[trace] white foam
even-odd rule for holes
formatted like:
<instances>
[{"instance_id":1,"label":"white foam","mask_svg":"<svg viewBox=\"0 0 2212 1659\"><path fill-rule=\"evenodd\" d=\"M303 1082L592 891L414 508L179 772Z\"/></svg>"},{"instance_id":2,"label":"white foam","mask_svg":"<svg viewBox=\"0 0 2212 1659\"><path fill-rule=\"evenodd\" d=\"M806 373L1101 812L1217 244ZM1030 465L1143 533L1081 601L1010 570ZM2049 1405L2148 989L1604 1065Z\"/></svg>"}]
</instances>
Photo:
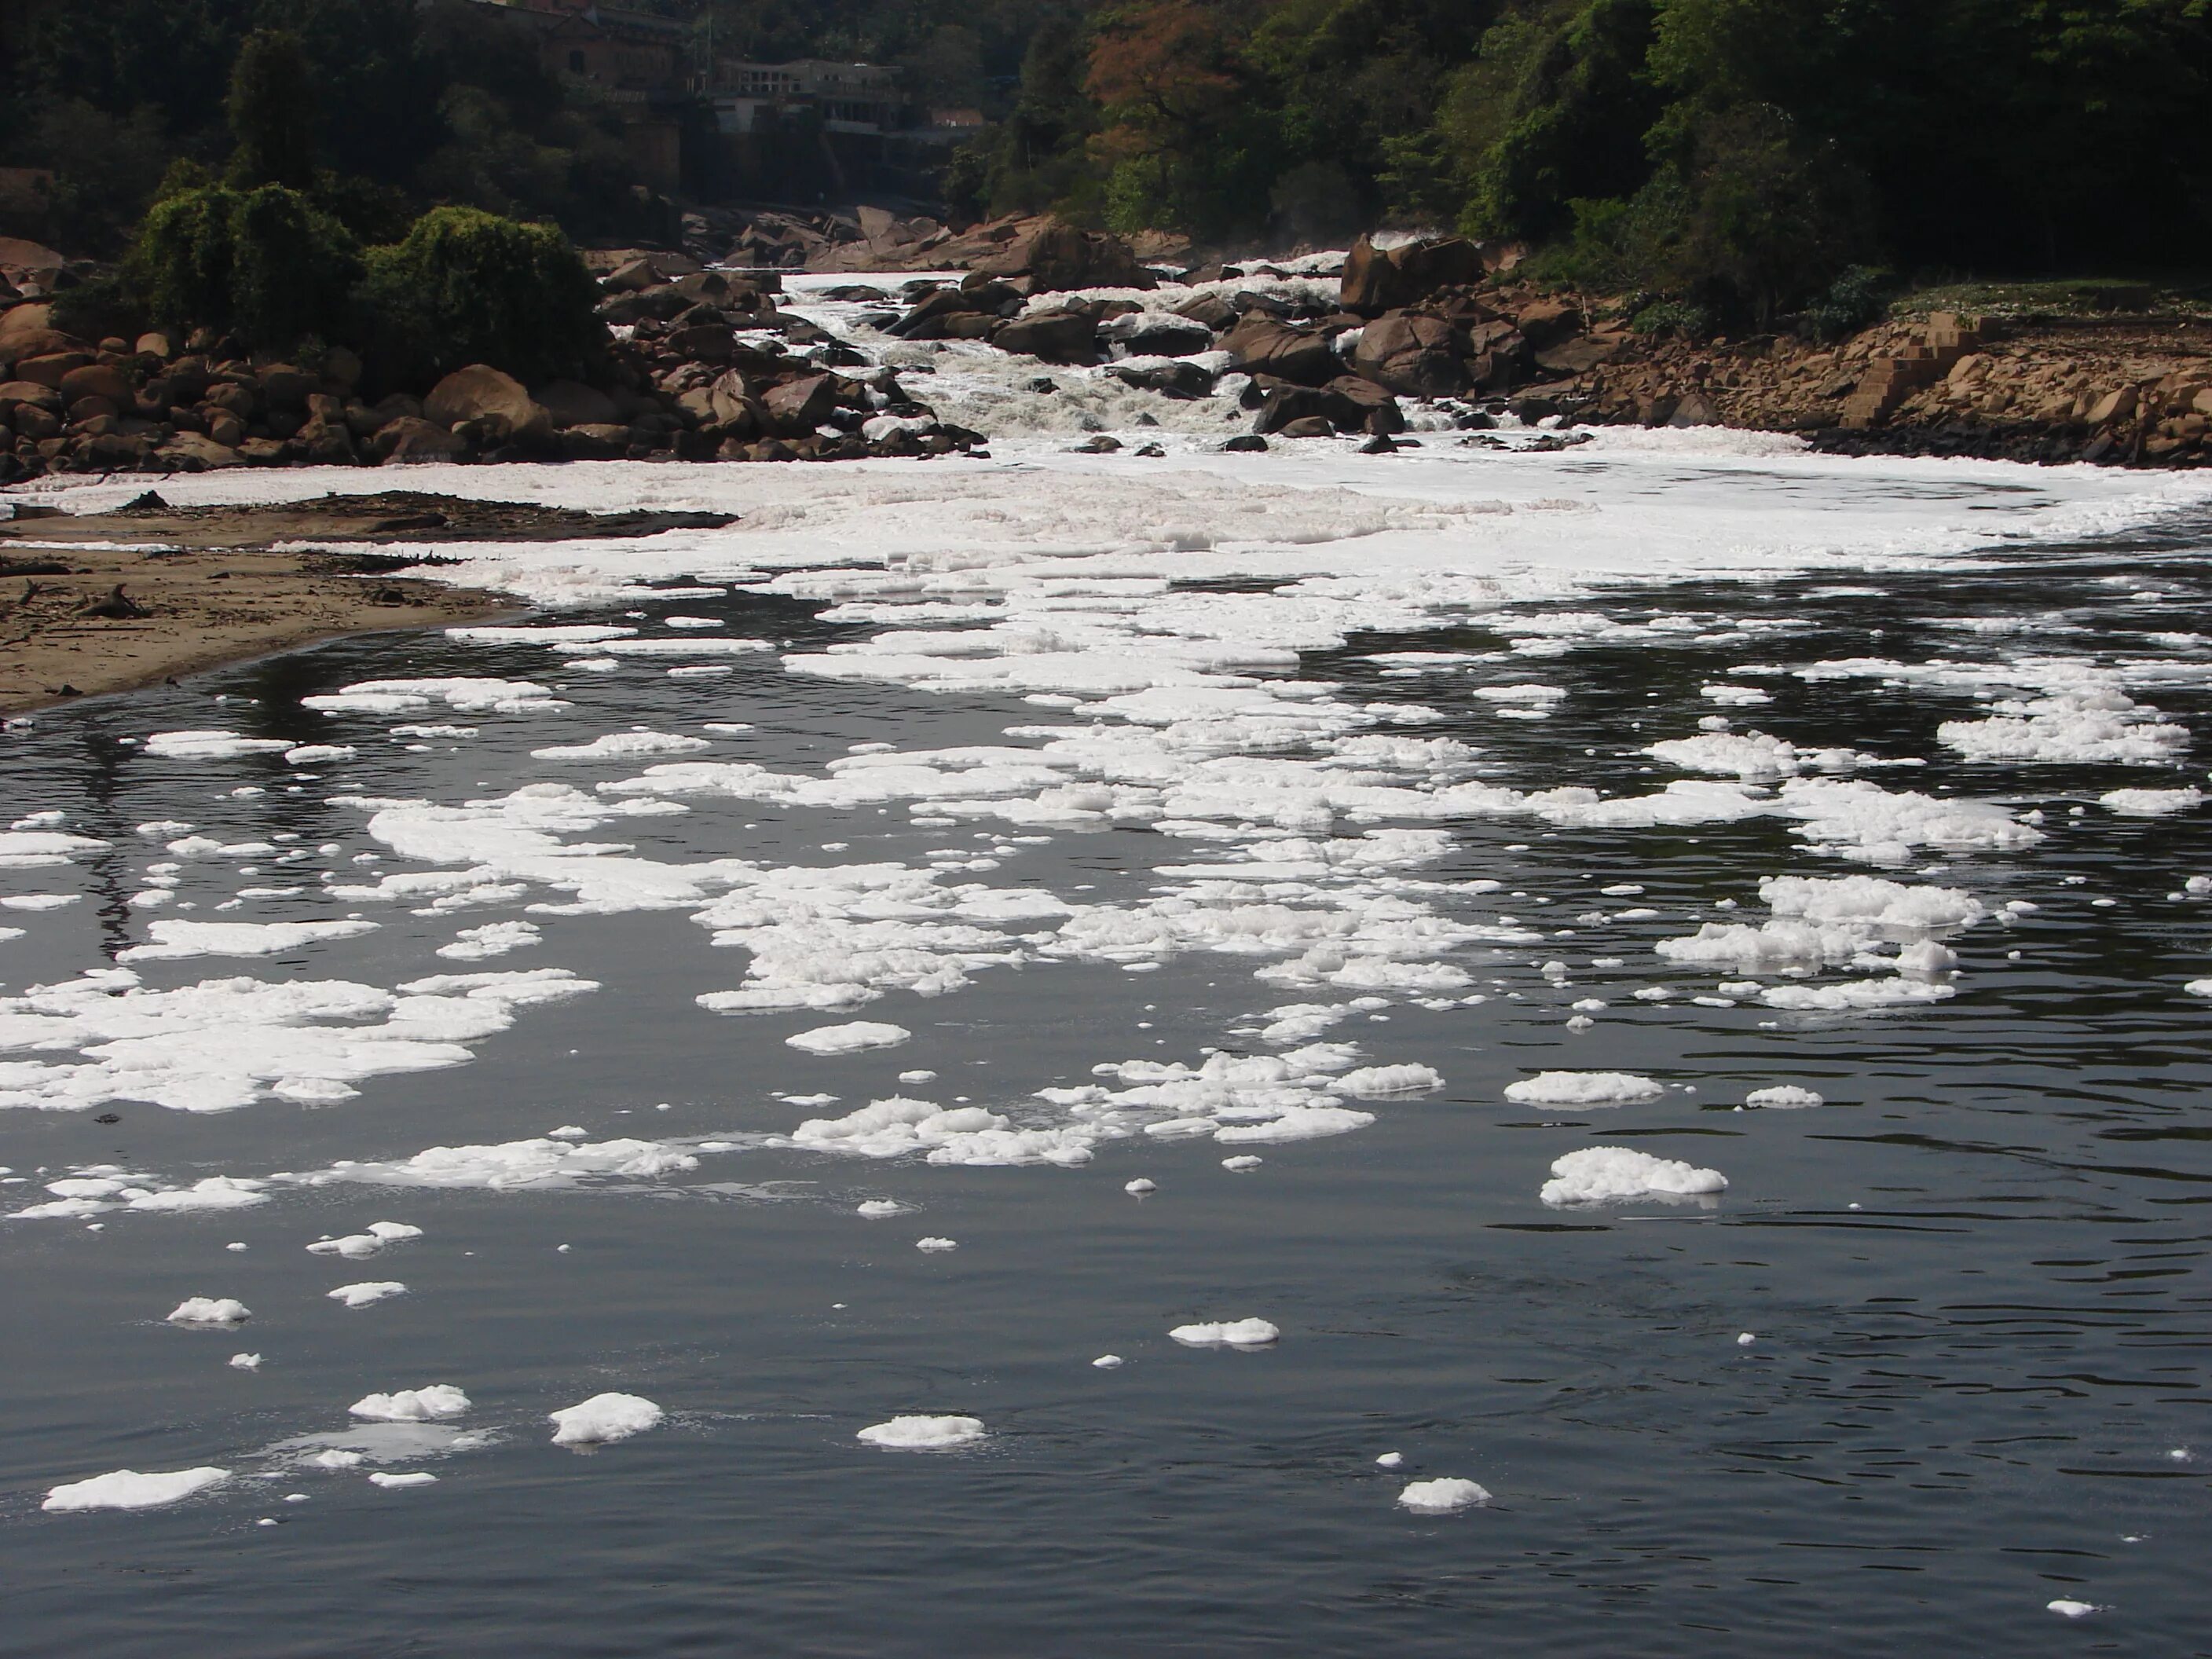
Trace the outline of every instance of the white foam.
<instances>
[{"instance_id":1,"label":"white foam","mask_svg":"<svg viewBox=\"0 0 2212 1659\"><path fill-rule=\"evenodd\" d=\"M786 1037L787 1046L822 1055L841 1054L902 1044L912 1037L912 1031L902 1026L884 1023L857 1021L842 1024L817 1027Z\"/></svg>"},{"instance_id":2,"label":"white foam","mask_svg":"<svg viewBox=\"0 0 2212 1659\"><path fill-rule=\"evenodd\" d=\"M1281 1333L1275 1325L1263 1319L1250 1317L1232 1322L1190 1323L1175 1328L1168 1333L1173 1340L1186 1346L1253 1347L1269 1346L1279 1340Z\"/></svg>"},{"instance_id":3,"label":"white foam","mask_svg":"<svg viewBox=\"0 0 2212 1659\"><path fill-rule=\"evenodd\" d=\"M408 1286L400 1281L364 1281L338 1287L325 1293L329 1298L339 1302L349 1309L366 1307L380 1301L406 1294Z\"/></svg>"},{"instance_id":4,"label":"white foam","mask_svg":"<svg viewBox=\"0 0 2212 1659\"><path fill-rule=\"evenodd\" d=\"M379 1471L371 1473L367 1478L370 1483L384 1489L411 1489L438 1483L439 1476L422 1471L393 1474Z\"/></svg>"},{"instance_id":5,"label":"white foam","mask_svg":"<svg viewBox=\"0 0 2212 1659\"><path fill-rule=\"evenodd\" d=\"M155 757L188 759L226 759L250 754L283 751L294 746L288 739L253 738L228 730L187 730L152 734L146 738L140 752Z\"/></svg>"},{"instance_id":6,"label":"white foam","mask_svg":"<svg viewBox=\"0 0 2212 1659\"><path fill-rule=\"evenodd\" d=\"M1504 1098L1517 1103L1571 1106L1583 1108L1615 1106L1656 1099L1665 1093L1662 1086L1647 1076L1613 1072L1582 1073L1560 1071L1545 1073L1505 1087Z\"/></svg>"},{"instance_id":7,"label":"white foam","mask_svg":"<svg viewBox=\"0 0 2212 1659\"><path fill-rule=\"evenodd\" d=\"M336 919L317 921L255 923L208 922L159 919L148 924L153 943L126 948L116 954L118 963L178 959L204 956L261 957L278 954L312 943L356 937L376 930L378 924L368 921Z\"/></svg>"},{"instance_id":8,"label":"white foam","mask_svg":"<svg viewBox=\"0 0 2212 1659\"><path fill-rule=\"evenodd\" d=\"M1478 1483L1461 1478L1444 1477L1408 1483L1401 1491L1396 1502L1402 1507L1419 1514L1441 1515L1487 1504L1492 1495Z\"/></svg>"},{"instance_id":9,"label":"white foam","mask_svg":"<svg viewBox=\"0 0 2212 1659\"><path fill-rule=\"evenodd\" d=\"M618 1392L602 1392L579 1403L549 1413L549 1419L556 1425L552 1443L569 1446L612 1443L655 1428L665 1419L664 1410L654 1402L638 1395Z\"/></svg>"},{"instance_id":10,"label":"white foam","mask_svg":"<svg viewBox=\"0 0 2212 1659\"><path fill-rule=\"evenodd\" d=\"M1719 1172L1620 1146L1592 1146L1564 1155L1552 1164L1553 1178L1540 1189L1541 1202L1556 1206L1598 1204L1655 1197L1668 1199L1708 1196L1726 1190L1729 1182Z\"/></svg>"},{"instance_id":11,"label":"white foam","mask_svg":"<svg viewBox=\"0 0 2212 1659\"><path fill-rule=\"evenodd\" d=\"M866 1443L895 1450L937 1451L959 1449L986 1437L987 1431L980 1419L960 1415L903 1415L859 1430L855 1437Z\"/></svg>"},{"instance_id":12,"label":"white foam","mask_svg":"<svg viewBox=\"0 0 2212 1659\"><path fill-rule=\"evenodd\" d=\"M534 757L565 761L634 758L637 757L698 752L712 746L708 740L681 735L638 730L609 733L585 744L538 748L531 751Z\"/></svg>"},{"instance_id":13,"label":"white foam","mask_svg":"<svg viewBox=\"0 0 2212 1659\"><path fill-rule=\"evenodd\" d=\"M1825 1097L1817 1092L1797 1085L1783 1085L1770 1086L1751 1091L1746 1096L1746 1107L1762 1109L1807 1109L1824 1106Z\"/></svg>"},{"instance_id":14,"label":"white foam","mask_svg":"<svg viewBox=\"0 0 2212 1659\"><path fill-rule=\"evenodd\" d=\"M167 1317L169 1322L179 1324L231 1327L244 1322L252 1317L251 1310L236 1298L192 1297L185 1299Z\"/></svg>"},{"instance_id":15,"label":"white foam","mask_svg":"<svg viewBox=\"0 0 2212 1659\"><path fill-rule=\"evenodd\" d=\"M410 1423L438 1421L459 1416L470 1410L471 1402L461 1389L447 1384L429 1384L421 1389L368 1395L347 1408L353 1416L381 1422Z\"/></svg>"},{"instance_id":16,"label":"white foam","mask_svg":"<svg viewBox=\"0 0 2212 1659\"><path fill-rule=\"evenodd\" d=\"M2132 816L2166 816L2192 811L2204 800L2203 793L2194 786L2169 789L2120 788L2106 792L2098 798L2099 804L2115 812Z\"/></svg>"},{"instance_id":17,"label":"white foam","mask_svg":"<svg viewBox=\"0 0 2212 1659\"><path fill-rule=\"evenodd\" d=\"M47 1512L72 1512L108 1509L138 1510L167 1505L223 1484L231 1478L230 1471L209 1465L177 1471L157 1473L141 1473L125 1469L50 1488L40 1507Z\"/></svg>"}]
</instances>

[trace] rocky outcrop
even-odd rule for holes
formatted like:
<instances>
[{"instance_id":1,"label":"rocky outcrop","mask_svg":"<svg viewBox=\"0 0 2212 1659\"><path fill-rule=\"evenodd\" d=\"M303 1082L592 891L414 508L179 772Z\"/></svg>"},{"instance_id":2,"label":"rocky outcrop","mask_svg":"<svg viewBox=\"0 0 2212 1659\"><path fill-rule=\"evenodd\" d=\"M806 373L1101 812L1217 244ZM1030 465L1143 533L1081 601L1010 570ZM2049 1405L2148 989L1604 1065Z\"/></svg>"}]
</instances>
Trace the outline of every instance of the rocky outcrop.
<instances>
[{"instance_id":1,"label":"rocky outcrop","mask_svg":"<svg viewBox=\"0 0 2212 1659\"><path fill-rule=\"evenodd\" d=\"M596 258L604 278L600 311L616 333L591 384L562 380L531 389L490 365L467 365L416 398L394 392L368 403L359 393L368 373L359 356L340 346L305 362L274 361L204 330L181 342L161 332L92 342L56 332L47 304L20 301L0 310L0 483L46 471L190 471L235 465L372 465L422 460L583 459L796 460L939 455L973 445L978 435L938 422L885 369L868 369L860 352L775 305L775 274L708 272L684 255L635 251ZM1024 302L1011 287L996 295L985 284L980 300L1000 299L1009 316L978 315L986 328L1003 325ZM885 415L893 418L874 438L866 429Z\"/></svg>"}]
</instances>

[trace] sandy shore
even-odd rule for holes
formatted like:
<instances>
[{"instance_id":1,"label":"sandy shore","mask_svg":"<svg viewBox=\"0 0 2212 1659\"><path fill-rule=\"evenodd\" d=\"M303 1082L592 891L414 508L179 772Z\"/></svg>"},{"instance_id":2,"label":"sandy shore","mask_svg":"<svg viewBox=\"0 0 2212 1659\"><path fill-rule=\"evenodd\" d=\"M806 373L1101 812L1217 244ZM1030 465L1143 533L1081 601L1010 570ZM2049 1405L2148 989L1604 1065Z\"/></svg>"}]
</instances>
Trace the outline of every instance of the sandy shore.
<instances>
[{"instance_id":1,"label":"sandy shore","mask_svg":"<svg viewBox=\"0 0 2212 1659\"><path fill-rule=\"evenodd\" d=\"M74 515L43 513L0 520L0 712L20 713L87 696L116 692L345 635L486 619L515 611L514 599L429 580L395 544L538 539L635 534L728 520L724 515L587 513L398 492L265 506L173 508L153 495L116 512ZM322 544L311 550L271 549L304 539ZM374 544L380 551L347 551L357 544Z\"/></svg>"}]
</instances>

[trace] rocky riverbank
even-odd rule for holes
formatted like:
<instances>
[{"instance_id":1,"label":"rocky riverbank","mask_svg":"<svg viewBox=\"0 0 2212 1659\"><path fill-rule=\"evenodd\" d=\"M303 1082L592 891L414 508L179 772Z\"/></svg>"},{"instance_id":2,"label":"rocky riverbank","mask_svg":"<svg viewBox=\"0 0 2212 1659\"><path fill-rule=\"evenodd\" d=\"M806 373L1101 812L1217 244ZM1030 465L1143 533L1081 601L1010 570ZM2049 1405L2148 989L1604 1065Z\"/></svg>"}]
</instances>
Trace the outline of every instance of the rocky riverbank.
<instances>
[{"instance_id":1,"label":"rocky riverbank","mask_svg":"<svg viewBox=\"0 0 2212 1659\"><path fill-rule=\"evenodd\" d=\"M1249 418L1230 447L1355 434L1380 453L1407 430L1539 425L1562 432L1589 424L1710 425L1799 434L1826 450L2185 467L2212 460L2212 317L2146 309L2141 295L2102 315L1930 313L1821 342L1790 333L1694 340L1651 328L1621 300L1550 291L1514 276L1512 253L1449 238L1357 243L1346 255L1186 269L1145 263L1129 243L1049 220L1000 221L962 234L868 210L844 238L748 230L728 257L782 258L784 266L707 268L685 253L629 250L590 253L609 342L595 379L526 386L485 364L455 371L423 395L363 396L374 375L342 347L301 362L270 361L210 334L85 342L58 332L33 282L0 317L0 483L45 472L198 471L223 466L565 459L779 461L927 457L973 450L985 435L938 416L884 359L900 343L973 342L1049 367L1091 368L1165 402L1233 397ZM802 313L805 298L842 302L841 336ZM784 294L785 267L815 266L806 296ZM899 268L933 264L965 274L899 276ZM873 269L872 278L823 283L847 267Z\"/></svg>"}]
</instances>

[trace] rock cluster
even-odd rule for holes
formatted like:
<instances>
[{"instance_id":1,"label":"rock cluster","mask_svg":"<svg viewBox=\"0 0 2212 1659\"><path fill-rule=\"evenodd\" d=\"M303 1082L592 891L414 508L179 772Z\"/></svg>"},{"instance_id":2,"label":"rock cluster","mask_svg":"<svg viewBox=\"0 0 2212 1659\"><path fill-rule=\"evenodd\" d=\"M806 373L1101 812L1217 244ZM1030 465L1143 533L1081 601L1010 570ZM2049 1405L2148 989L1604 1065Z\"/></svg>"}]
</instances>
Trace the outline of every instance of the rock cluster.
<instances>
[{"instance_id":1,"label":"rock cluster","mask_svg":"<svg viewBox=\"0 0 2212 1659\"><path fill-rule=\"evenodd\" d=\"M50 306L25 301L0 312L0 483L42 471L179 471L232 466L527 459L835 459L946 453L975 441L975 434L941 425L884 369L864 369L859 353L775 306L776 278L707 272L674 255L617 260L604 276L600 308L614 337L593 385L559 380L531 389L481 363L454 371L419 398L397 392L368 402L358 394L366 373L357 355L338 347L303 363L278 360L204 330L180 342L161 332L89 343L55 331Z\"/></svg>"},{"instance_id":2,"label":"rock cluster","mask_svg":"<svg viewBox=\"0 0 2212 1659\"><path fill-rule=\"evenodd\" d=\"M770 210L750 214L716 262L723 265L830 272L882 273L957 270L1030 278L1036 291L1109 286L1152 287L1156 278L1129 243L1115 236L1079 228L1051 216L1006 216L958 232L927 216L901 217L882 208L861 207L850 215L830 212L808 217Z\"/></svg>"}]
</instances>

